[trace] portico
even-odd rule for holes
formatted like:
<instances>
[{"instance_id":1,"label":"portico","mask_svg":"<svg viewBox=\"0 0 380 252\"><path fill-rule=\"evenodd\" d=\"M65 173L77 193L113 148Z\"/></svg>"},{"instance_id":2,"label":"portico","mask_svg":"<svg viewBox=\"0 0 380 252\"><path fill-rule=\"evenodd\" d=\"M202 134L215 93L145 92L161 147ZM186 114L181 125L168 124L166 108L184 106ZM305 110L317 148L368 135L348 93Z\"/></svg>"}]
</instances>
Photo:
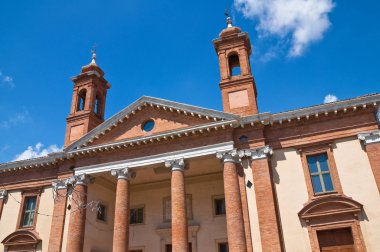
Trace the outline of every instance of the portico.
<instances>
[{"instance_id":1,"label":"portico","mask_svg":"<svg viewBox=\"0 0 380 252\"><path fill-rule=\"evenodd\" d=\"M248 158L247 150L236 151L231 141L219 144L182 150L173 152L114 162L75 168L74 184L74 188L79 187L81 192L87 191L88 198L95 199L99 190L107 188L114 192L114 199L108 199L108 204L114 204L113 208L108 205L108 215L111 208L113 217L109 218L113 227L106 235L112 238L112 251L151 251L147 248L160 247L160 251L201 251L209 246L214 251L220 242L228 243L229 251L247 251L247 242L251 243L250 239L246 240L244 218L242 201L246 200L242 195L238 179L237 168L242 158ZM87 215L73 204L71 211L71 216L67 234L70 244L77 244L79 250L88 250L93 245L88 237L93 231L97 232L97 228L87 223L95 221L85 219L91 219L91 209L87 208ZM140 225L130 224L129 213L131 208L137 205L144 208L144 223ZM220 197L225 198L225 215L219 216L214 215L213 197ZM251 158L267 158L270 149L266 148L265 152L260 149L251 153L262 153ZM88 204L86 197L82 197L83 205ZM148 231L152 225L154 232ZM86 183L82 182L83 178L87 178ZM67 251L73 248L67 246ZM90 176L94 182L90 183ZM100 225L95 222L95 226Z\"/></svg>"}]
</instances>

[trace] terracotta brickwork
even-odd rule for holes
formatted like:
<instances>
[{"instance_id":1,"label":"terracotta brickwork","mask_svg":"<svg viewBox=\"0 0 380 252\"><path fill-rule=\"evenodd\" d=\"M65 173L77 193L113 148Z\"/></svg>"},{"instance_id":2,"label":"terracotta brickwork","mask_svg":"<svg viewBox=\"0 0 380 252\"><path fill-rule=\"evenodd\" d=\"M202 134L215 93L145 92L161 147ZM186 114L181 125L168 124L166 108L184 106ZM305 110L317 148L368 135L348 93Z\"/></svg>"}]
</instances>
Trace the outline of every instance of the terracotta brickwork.
<instances>
[{"instance_id":1,"label":"terracotta brickwork","mask_svg":"<svg viewBox=\"0 0 380 252\"><path fill-rule=\"evenodd\" d=\"M276 212L276 202L274 194L274 189L272 179L271 169L269 163L267 159L262 159L258 160L252 160L252 170L255 190L256 196L256 200L259 222L260 233L263 251L281 251L281 245L279 225L278 218Z\"/></svg>"},{"instance_id":2,"label":"terracotta brickwork","mask_svg":"<svg viewBox=\"0 0 380 252\"><path fill-rule=\"evenodd\" d=\"M64 188L62 189L58 189L57 191L57 195L55 196L54 205L54 209L52 218L52 222L50 230L50 234L48 251L51 252L61 252L62 243L63 239L64 224L66 215L66 207L67 199L66 195L68 189Z\"/></svg>"},{"instance_id":3,"label":"terracotta brickwork","mask_svg":"<svg viewBox=\"0 0 380 252\"><path fill-rule=\"evenodd\" d=\"M173 251L184 252L188 252L188 229L187 220L186 201L185 197L186 193L185 188L184 174L183 171L177 170L172 171L171 186L171 201L172 211L172 247Z\"/></svg>"},{"instance_id":4,"label":"terracotta brickwork","mask_svg":"<svg viewBox=\"0 0 380 252\"><path fill-rule=\"evenodd\" d=\"M128 251L129 247L129 221L130 201L130 189L129 180L125 179L118 179L117 184L116 194L115 211L114 230L113 243L113 252L119 252Z\"/></svg>"},{"instance_id":5,"label":"terracotta brickwork","mask_svg":"<svg viewBox=\"0 0 380 252\"><path fill-rule=\"evenodd\" d=\"M0 200L0 219L1 221L1 216L4 204L4 200L5 201L2 197Z\"/></svg>"},{"instance_id":6,"label":"terracotta brickwork","mask_svg":"<svg viewBox=\"0 0 380 252\"><path fill-rule=\"evenodd\" d=\"M78 251L83 251L84 239L85 232L86 216L87 192L87 185L77 185L75 188L75 193L73 193L73 199L70 217L68 236L67 246L66 252Z\"/></svg>"},{"instance_id":7,"label":"terracotta brickwork","mask_svg":"<svg viewBox=\"0 0 380 252\"><path fill-rule=\"evenodd\" d=\"M223 175L226 206L226 215L227 227L228 239L229 251L234 252L242 252L247 251L246 237L245 234L244 221L240 190L239 182L237 172L236 164L232 162L224 162Z\"/></svg>"},{"instance_id":8,"label":"terracotta brickwork","mask_svg":"<svg viewBox=\"0 0 380 252\"><path fill-rule=\"evenodd\" d=\"M369 144L365 146L366 151L368 155L369 161L371 165L372 169L379 192L380 192L380 143L375 143L373 144Z\"/></svg>"}]
</instances>

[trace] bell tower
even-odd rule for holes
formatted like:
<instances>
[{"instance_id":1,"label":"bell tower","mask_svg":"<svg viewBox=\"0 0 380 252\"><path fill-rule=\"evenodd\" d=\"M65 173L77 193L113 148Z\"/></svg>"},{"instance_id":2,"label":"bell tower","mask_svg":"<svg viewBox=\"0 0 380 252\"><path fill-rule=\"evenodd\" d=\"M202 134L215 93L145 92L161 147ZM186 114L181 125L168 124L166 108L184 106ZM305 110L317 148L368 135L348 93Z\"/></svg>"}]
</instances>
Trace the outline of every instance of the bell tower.
<instances>
[{"instance_id":1,"label":"bell tower","mask_svg":"<svg viewBox=\"0 0 380 252\"><path fill-rule=\"evenodd\" d=\"M254 77L252 76L249 58L251 54L251 46L249 37L246 32L241 32L241 29L232 25L231 18L227 15L227 28L220 33L218 38L213 40L213 44L217 53L219 61L221 80L219 84L222 93L223 109L226 112L237 114L244 116L258 114L257 99L257 92Z\"/></svg>"},{"instance_id":2,"label":"bell tower","mask_svg":"<svg viewBox=\"0 0 380 252\"><path fill-rule=\"evenodd\" d=\"M80 74L72 78L74 85L70 114L66 119L67 123L64 147L66 147L83 136L91 130L96 127L104 121L105 104L107 91L111 86L104 78L104 73L96 63L96 54L94 50L92 52L92 60L90 64L82 67Z\"/></svg>"}]
</instances>

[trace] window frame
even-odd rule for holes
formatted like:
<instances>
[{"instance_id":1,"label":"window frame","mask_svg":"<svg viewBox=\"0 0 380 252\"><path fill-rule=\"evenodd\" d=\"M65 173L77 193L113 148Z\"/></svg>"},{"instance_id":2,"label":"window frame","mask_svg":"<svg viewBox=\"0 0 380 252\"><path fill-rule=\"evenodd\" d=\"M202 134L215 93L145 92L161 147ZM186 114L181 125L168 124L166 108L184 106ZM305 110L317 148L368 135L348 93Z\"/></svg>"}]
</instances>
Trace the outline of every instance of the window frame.
<instances>
[{"instance_id":1,"label":"window frame","mask_svg":"<svg viewBox=\"0 0 380 252\"><path fill-rule=\"evenodd\" d=\"M96 221L102 223L108 223L108 204L104 203L105 202L100 202L99 205L103 206L105 208L104 215L105 219L103 220L99 219L98 216L98 210L96 213Z\"/></svg>"},{"instance_id":2,"label":"window frame","mask_svg":"<svg viewBox=\"0 0 380 252\"><path fill-rule=\"evenodd\" d=\"M19 230L31 230L35 229L38 215L38 211L39 207L41 193L42 189L33 189L35 190L31 190L23 191L21 192L22 196L22 200L21 198L19 213L17 221L17 225L16 229ZM26 201L26 197L27 199L29 197L36 197L36 203L35 212L32 225L30 226L23 226L22 223L23 218L24 214L24 209Z\"/></svg>"},{"instance_id":3,"label":"window frame","mask_svg":"<svg viewBox=\"0 0 380 252\"><path fill-rule=\"evenodd\" d=\"M143 210L143 222L141 223L131 223L131 214L129 213L130 214L129 219L129 225L133 226L136 225L144 225L145 223L146 216L145 205L138 205L130 207L130 211L129 212L131 212L131 210L135 209L139 209L142 208Z\"/></svg>"},{"instance_id":4,"label":"window frame","mask_svg":"<svg viewBox=\"0 0 380 252\"><path fill-rule=\"evenodd\" d=\"M219 245L222 244L227 244L227 249L229 249L228 244L228 239L217 239L216 241L215 239L215 244L216 250L214 251L220 252L220 248Z\"/></svg>"},{"instance_id":5,"label":"window frame","mask_svg":"<svg viewBox=\"0 0 380 252\"><path fill-rule=\"evenodd\" d=\"M337 170L335 161L333 153L333 148L332 144L321 144L323 145L305 147L298 150L301 156L305 179L308 191L309 198L312 199L316 197L331 194L343 194L342 188ZM327 161L329 168L330 176L332 181L333 187L333 191L319 192L314 192L313 184L308 162L307 158L310 156L322 155L320 154L327 154Z\"/></svg>"},{"instance_id":6,"label":"window frame","mask_svg":"<svg viewBox=\"0 0 380 252\"><path fill-rule=\"evenodd\" d=\"M214 195L216 196L212 196L212 213L213 217L225 217L226 215L226 213L222 214L216 214L216 200L224 199L225 201L225 196L223 195Z\"/></svg>"}]
</instances>

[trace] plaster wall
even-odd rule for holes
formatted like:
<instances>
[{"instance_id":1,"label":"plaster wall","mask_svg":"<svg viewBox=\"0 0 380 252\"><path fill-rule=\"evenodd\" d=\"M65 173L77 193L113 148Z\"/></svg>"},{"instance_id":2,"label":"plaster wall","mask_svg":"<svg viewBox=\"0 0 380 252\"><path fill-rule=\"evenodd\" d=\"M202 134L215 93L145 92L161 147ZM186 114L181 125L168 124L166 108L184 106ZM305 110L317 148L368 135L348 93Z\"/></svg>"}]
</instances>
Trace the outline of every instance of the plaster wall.
<instances>
[{"instance_id":1,"label":"plaster wall","mask_svg":"<svg viewBox=\"0 0 380 252\"><path fill-rule=\"evenodd\" d=\"M16 230L18 214L19 213L20 205L16 200L20 202L22 198L21 193L20 191L11 191L7 193L12 194L14 198L13 199L11 195L8 195L8 199L4 205L0 223L0 242L10 234ZM0 245L0 251L5 251L4 246L1 242Z\"/></svg>"},{"instance_id":2,"label":"plaster wall","mask_svg":"<svg viewBox=\"0 0 380 252\"><path fill-rule=\"evenodd\" d=\"M38 211L40 213L37 217L36 226L36 230L42 240L42 241L37 248L37 251L39 252L48 250L48 245L50 233L50 229L54 205L53 193L50 187L46 187L48 188L43 189L40 197L40 201ZM21 202L22 198L21 191L10 191L7 200L4 206L3 211L1 218L0 225L0 242L7 236L16 230L18 217L20 212L20 204L17 202ZM2 243L0 243L0 251L5 251L4 247ZM51 216L45 216L41 214L49 215Z\"/></svg>"},{"instance_id":3,"label":"plaster wall","mask_svg":"<svg viewBox=\"0 0 380 252\"><path fill-rule=\"evenodd\" d=\"M283 232L284 246L285 244L286 251L298 252L305 251L311 251L310 242L307 227L299 220L298 213L302 208L304 203L308 202L308 194L303 169L300 156L295 149L290 148L288 149L275 150L271 160L273 172L273 177L277 194L278 200L281 225Z\"/></svg>"},{"instance_id":4,"label":"plaster wall","mask_svg":"<svg viewBox=\"0 0 380 252\"><path fill-rule=\"evenodd\" d=\"M244 160L242 164L244 169L245 176L245 180L246 184L249 182L253 183L251 187L246 187L247 196L248 208L250 223L252 242L253 250L254 252L258 252L262 251L261 239L259 225L258 213L257 212L256 197L254 187L254 183L252 173L251 162Z\"/></svg>"},{"instance_id":5,"label":"plaster wall","mask_svg":"<svg viewBox=\"0 0 380 252\"><path fill-rule=\"evenodd\" d=\"M365 244L368 251L380 251L379 237L380 223L380 197L373 173L366 153L363 149L358 139L351 139L347 141L338 141L334 150L334 156L342 188L344 194L363 204L363 214L359 218Z\"/></svg>"},{"instance_id":6,"label":"plaster wall","mask_svg":"<svg viewBox=\"0 0 380 252\"><path fill-rule=\"evenodd\" d=\"M85 237L84 248L84 252L112 252L113 229L115 206L115 192L107 184L101 185L95 178L95 183L88 186L88 195L87 202L89 205L87 209L86 216ZM106 206L106 222L97 220L97 202L98 202Z\"/></svg>"}]
</instances>

